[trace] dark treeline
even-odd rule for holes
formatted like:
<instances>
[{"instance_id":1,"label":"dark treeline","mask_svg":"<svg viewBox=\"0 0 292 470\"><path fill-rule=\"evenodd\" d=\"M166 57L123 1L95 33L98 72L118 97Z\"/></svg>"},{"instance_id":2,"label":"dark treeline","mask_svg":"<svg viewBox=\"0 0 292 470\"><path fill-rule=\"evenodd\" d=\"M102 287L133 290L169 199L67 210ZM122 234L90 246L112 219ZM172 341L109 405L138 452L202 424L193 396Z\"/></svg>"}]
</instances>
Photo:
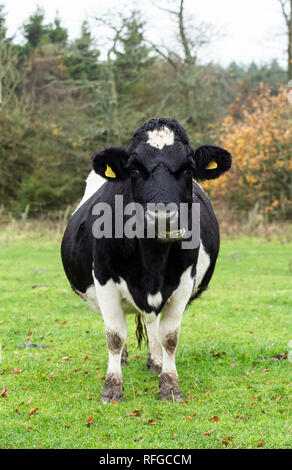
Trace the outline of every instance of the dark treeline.
<instances>
[{"instance_id":1,"label":"dark treeline","mask_svg":"<svg viewBox=\"0 0 292 470\"><path fill-rule=\"evenodd\" d=\"M2 102L0 106L0 203L16 212L21 212L29 205L31 214L63 208L79 199L83 190L84 180L89 170L89 158L91 153L108 145L127 145L130 137L136 128L151 117L158 116L175 117L185 126L194 145L214 142L220 120L230 113L240 120L242 105L250 94L256 97L263 82L276 94L279 84L287 84L287 72L279 66L276 60L266 65L259 66L253 63L246 67L234 62L225 68L213 63L202 65L197 58L201 47L212 39L208 37L206 25L197 25L194 35L187 32L184 21L183 2L178 2L174 25L177 29L177 44L172 48L163 48L148 41L147 26L138 10L123 16L96 18L93 30L83 21L78 39L71 40L58 14L52 24L46 23L45 12L39 8L29 17L23 26L23 40L21 45L7 35L4 7L0 7L0 79L2 86ZM99 37L99 27L104 31L106 27L113 38L105 45L99 45L92 36Z\"/></svg>"}]
</instances>

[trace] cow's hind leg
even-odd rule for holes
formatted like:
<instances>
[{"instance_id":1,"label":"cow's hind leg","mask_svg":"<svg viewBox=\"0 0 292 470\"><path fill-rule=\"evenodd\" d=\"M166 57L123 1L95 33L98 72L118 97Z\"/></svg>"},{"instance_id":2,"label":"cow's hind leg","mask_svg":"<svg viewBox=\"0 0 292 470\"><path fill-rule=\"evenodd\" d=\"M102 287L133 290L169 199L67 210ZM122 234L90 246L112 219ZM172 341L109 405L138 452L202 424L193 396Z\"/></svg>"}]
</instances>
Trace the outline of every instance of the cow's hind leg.
<instances>
[{"instance_id":1,"label":"cow's hind leg","mask_svg":"<svg viewBox=\"0 0 292 470\"><path fill-rule=\"evenodd\" d=\"M123 381L121 367L122 352L126 342L127 328L124 314L121 307L119 293L114 282L110 280L102 287L95 278L95 284L97 297L101 312L104 320L109 357L108 366L104 387L101 397L102 402L105 403L113 401L118 401L122 398L123 392Z\"/></svg>"},{"instance_id":2,"label":"cow's hind leg","mask_svg":"<svg viewBox=\"0 0 292 470\"><path fill-rule=\"evenodd\" d=\"M159 323L159 317L157 316L155 320L151 323L147 322L147 314L144 317L147 334L148 342L148 355L147 366L150 370L155 372L160 373L162 369L162 350L160 342L158 333Z\"/></svg>"},{"instance_id":3,"label":"cow's hind leg","mask_svg":"<svg viewBox=\"0 0 292 470\"><path fill-rule=\"evenodd\" d=\"M123 366L127 366L128 364L127 360L128 356L128 354L127 345L125 344L122 351L121 360L121 365Z\"/></svg>"}]
</instances>

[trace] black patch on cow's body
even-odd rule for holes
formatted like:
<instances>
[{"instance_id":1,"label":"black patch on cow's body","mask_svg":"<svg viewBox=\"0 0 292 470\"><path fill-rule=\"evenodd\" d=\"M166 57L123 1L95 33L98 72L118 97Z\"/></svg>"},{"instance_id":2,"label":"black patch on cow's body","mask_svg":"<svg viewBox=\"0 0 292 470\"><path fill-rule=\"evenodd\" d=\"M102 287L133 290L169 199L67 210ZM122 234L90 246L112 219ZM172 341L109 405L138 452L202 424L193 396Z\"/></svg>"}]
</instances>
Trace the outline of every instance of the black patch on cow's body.
<instances>
[{"instance_id":1,"label":"black patch on cow's body","mask_svg":"<svg viewBox=\"0 0 292 470\"><path fill-rule=\"evenodd\" d=\"M186 269L192 265L192 273L195 277L199 248L192 250L182 249L181 242L169 244L162 244L155 240L139 239L95 239L91 232L96 216L92 215L92 209L95 204L101 201L106 201L111 205L114 200L114 195L123 193L125 198L130 192L126 190L127 182L119 183L107 182L86 202L72 216L64 235L62 245L62 258L66 274L74 290L84 293L93 283L92 269L94 265L94 275L103 286L110 278L119 283L121 278L126 281L129 291L138 307L145 312L160 311L163 306L174 290L178 287L181 276ZM219 233L217 221L210 202L207 196L197 184L193 182L193 201L200 203L201 240L207 253L210 257L210 265L195 296L196 297L207 287L214 269L219 247ZM159 291L162 296L162 305L157 309L148 305L147 300L148 293L153 295Z\"/></svg>"},{"instance_id":2,"label":"black patch on cow's body","mask_svg":"<svg viewBox=\"0 0 292 470\"><path fill-rule=\"evenodd\" d=\"M97 217L92 214L93 206L99 202L105 202L114 207L116 195L123 195L124 203L135 202L194 202L200 204L200 226L201 240L205 250L210 258L210 264L196 292L190 300L199 296L202 291L206 289L213 273L219 249L219 233L218 224L209 199L199 185L191 179L192 175L182 171L185 165L189 165L189 170L198 173L198 177L211 177L208 171L215 172L217 176L231 166L231 155L223 149L208 146L200 149L197 153L190 146L186 132L178 122L172 119L161 118L151 120L136 131L127 150L112 148L93 155L93 167L103 177L107 162L111 164L117 174L117 181L108 181L72 215L62 241L62 258L66 274L74 290L83 293L94 283L92 272L102 286L111 279L118 284L122 278L126 283L135 303L141 311L159 313L171 295L179 285L181 277L188 267L192 266L192 273L195 278L199 249L182 249L182 243L161 243L154 239L102 238L97 240L92 234L92 226ZM163 127L164 125L174 132L174 144L158 149L147 144L147 132ZM155 295L158 291L162 296L162 303L156 308L147 303L148 294ZM218 162L218 170L205 170L205 165L211 160ZM139 172L139 179L129 176L139 164L143 166L143 171ZM120 162L128 169L121 168ZM113 213L113 231L115 226ZM139 200L142 194L143 200Z\"/></svg>"}]
</instances>

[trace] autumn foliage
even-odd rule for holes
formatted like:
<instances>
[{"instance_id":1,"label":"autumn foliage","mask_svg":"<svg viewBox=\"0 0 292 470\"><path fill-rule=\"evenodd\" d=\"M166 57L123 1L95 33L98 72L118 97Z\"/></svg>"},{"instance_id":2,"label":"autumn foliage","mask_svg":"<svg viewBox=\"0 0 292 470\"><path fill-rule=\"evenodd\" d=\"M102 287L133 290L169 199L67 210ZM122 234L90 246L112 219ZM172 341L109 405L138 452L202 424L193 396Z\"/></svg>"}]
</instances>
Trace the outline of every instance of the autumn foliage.
<instances>
[{"instance_id":1,"label":"autumn foliage","mask_svg":"<svg viewBox=\"0 0 292 470\"><path fill-rule=\"evenodd\" d=\"M258 204L259 209L270 218L275 217L286 217L292 217L292 106L288 100L287 88L282 87L277 94L273 95L269 89L263 88L258 96L249 100L241 111L240 121L232 113L223 120L221 130L221 146L229 150L234 157L232 170L218 180L206 182L204 186L213 197L227 199L240 209L247 210Z\"/></svg>"}]
</instances>

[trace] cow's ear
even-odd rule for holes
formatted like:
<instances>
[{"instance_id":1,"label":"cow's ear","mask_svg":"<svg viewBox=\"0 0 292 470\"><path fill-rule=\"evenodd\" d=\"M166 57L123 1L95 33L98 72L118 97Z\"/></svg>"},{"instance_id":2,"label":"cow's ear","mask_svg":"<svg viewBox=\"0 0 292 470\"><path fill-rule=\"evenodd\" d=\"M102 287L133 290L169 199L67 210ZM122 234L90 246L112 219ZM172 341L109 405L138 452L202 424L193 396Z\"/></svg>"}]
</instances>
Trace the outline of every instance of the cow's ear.
<instances>
[{"instance_id":1,"label":"cow's ear","mask_svg":"<svg viewBox=\"0 0 292 470\"><path fill-rule=\"evenodd\" d=\"M127 164L129 156L127 152L123 149L118 147L111 147L99 152L93 154L91 158L93 168L96 173L105 178L111 181L120 181L126 179L129 175L129 171L127 167Z\"/></svg>"},{"instance_id":2,"label":"cow's ear","mask_svg":"<svg viewBox=\"0 0 292 470\"><path fill-rule=\"evenodd\" d=\"M231 168L232 161L232 157L230 153L226 150L220 147L208 145L206 145L198 148L192 152L192 156L194 161L195 166L194 177L203 180L210 179L214 179L218 177L222 174L227 171Z\"/></svg>"}]
</instances>

